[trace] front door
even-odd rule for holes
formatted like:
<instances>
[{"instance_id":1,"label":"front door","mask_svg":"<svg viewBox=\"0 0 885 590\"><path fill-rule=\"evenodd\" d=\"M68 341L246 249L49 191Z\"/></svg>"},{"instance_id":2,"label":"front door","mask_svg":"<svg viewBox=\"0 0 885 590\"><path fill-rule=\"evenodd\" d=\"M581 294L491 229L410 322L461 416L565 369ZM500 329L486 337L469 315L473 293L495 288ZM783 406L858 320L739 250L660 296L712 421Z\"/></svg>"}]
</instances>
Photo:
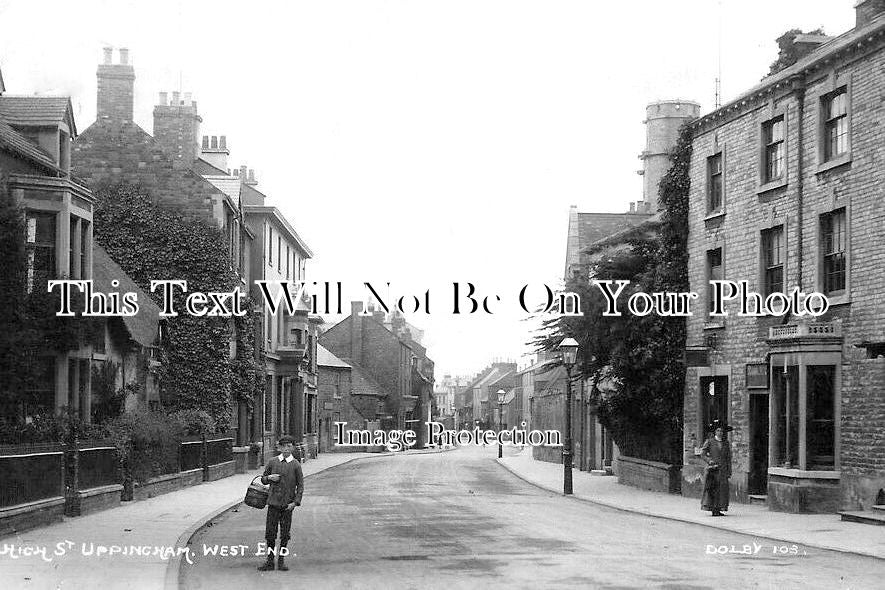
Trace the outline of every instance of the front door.
<instances>
[{"instance_id":1,"label":"front door","mask_svg":"<svg viewBox=\"0 0 885 590\"><path fill-rule=\"evenodd\" d=\"M769 444L769 394L750 394L750 470L748 478L748 493L753 494L767 494L767 479Z\"/></svg>"}]
</instances>

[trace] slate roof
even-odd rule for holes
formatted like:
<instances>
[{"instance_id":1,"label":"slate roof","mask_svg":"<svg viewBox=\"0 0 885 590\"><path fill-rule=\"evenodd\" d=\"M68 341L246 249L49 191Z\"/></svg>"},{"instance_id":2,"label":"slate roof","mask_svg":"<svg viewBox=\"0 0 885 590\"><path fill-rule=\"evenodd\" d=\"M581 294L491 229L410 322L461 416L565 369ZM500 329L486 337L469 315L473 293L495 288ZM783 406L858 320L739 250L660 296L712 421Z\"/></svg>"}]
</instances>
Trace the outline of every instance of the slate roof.
<instances>
[{"instance_id":1,"label":"slate roof","mask_svg":"<svg viewBox=\"0 0 885 590\"><path fill-rule=\"evenodd\" d=\"M33 127L46 126L55 126L61 123L66 123L69 127L73 137L77 134L75 126L71 102L69 97L36 96L16 96L4 95L0 100L0 115L12 126L29 126Z\"/></svg>"},{"instance_id":2,"label":"slate roof","mask_svg":"<svg viewBox=\"0 0 885 590\"><path fill-rule=\"evenodd\" d=\"M93 247L93 285L95 290L107 293L112 291L125 292L136 292L140 309L136 315L121 318L134 341L144 346L151 346L155 341L158 329L160 308L151 300L150 296L140 289L137 285L110 256L102 247L94 242ZM119 281L119 285L114 288L111 284L112 279Z\"/></svg>"},{"instance_id":3,"label":"slate roof","mask_svg":"<svg viewBox=\"0 0 885 590\"><path fill-rule=\"evenodd\" d=\"M58 174L62 174L61 170L56 166L54 160L44 151L17 132L0 116L0 149L4 149L19 157L22 157L51 171Z\"/></svg>"},{"instance_id":4,"label":"slate roof","mask_svg":"<svg viewBox=\"0 0 885 590\"><path fill-rule=\"evenodd\" d=\"M337 357L327 349L321 345L317 343L317 365L320 366L340 368L351 368L351 365Z\"/></svg>"}]
</instances>

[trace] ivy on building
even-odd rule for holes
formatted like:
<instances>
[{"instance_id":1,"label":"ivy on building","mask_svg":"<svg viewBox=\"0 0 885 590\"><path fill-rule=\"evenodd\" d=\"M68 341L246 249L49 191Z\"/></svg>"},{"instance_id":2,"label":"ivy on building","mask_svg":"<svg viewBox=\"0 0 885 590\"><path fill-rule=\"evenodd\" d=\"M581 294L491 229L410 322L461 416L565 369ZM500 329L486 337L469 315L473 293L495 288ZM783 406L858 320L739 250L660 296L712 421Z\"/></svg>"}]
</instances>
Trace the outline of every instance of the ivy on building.
<instances>
[{"instance_id":1,"label":"ivy on building","mask_svg":"<svg viewBox=\"0 0 885 590\"><path fill-rule=\"evenodd\" d=\"M142 290L161 304L161 291L150 293L150 281L162 279L186 280L188 292L230 292L240 281L230 269L227 245L220 231L202 220L183 216L177 211L159 206L135 186L121 185L96 192L95 238ZM168 411L197 410L206 412L221 431L231 424L234 410L232 399L251 401L260 386L260 370L253 346L254 324L249 316L232 320L215 317L195 317L182 313L167 320L165 334L161 346L160 390L163 406ZM178 309L183 309L185 295L177 294L175 298ZM236 347L235 359L231 359L232 329Z\"/></svg>"},{"instance_id":2,"label":"ivy on building","mask_svg":"<svg viewBox=\"0 0 885 590\"><path fill-rule=\"evenodd\" d=\"M687 259L688 195L690 184L691 132L683 126L676 146L671 154L671 166L659 185L659 200L662 210L660 221L644 223L598 243L587 253L592 261L585 273L567 280L566 290L577 293L581 299L583 316L565 316L546 322L535 342L539 349L554 350L565 336L575 338L580 345L578 361L572 377L589 380L591 399L596 403L600 422L609 430L623 455L677 464L682 460L682 424L683 420L685 324L684 318L662 317L657 314L635 316L622 309L622 316L603 317L606 302L601 292L589 279L631 281L619 299L622 303L634 292L682 292L688 290Z\"/></svg>"},{"instance_id":3,"label":"ivy on building","mask_svg":"<svg viewBox=\"0 0 885 590\"><path fill-rule=\"evenodd\" d=\"M779 48L778 59L771 64L768 75L772 75L781 71L794 64L810 52L811 48L807 47L803 48L795 43L796 37L803 34L812 35L825 35L823 28L819 28L805 33L800 29L792 29L787 31L776 39Z\"/></svg>"}]
</instances>

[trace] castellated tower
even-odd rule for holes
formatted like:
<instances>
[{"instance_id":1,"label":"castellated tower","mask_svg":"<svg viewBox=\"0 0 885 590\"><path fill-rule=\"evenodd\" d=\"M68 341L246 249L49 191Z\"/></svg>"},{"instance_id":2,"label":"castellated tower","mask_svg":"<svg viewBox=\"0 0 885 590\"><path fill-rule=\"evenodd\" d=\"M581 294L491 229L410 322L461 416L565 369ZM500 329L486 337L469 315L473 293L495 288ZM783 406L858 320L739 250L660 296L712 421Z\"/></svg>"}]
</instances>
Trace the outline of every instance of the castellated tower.
<instances>
[{"instance_id":1,"label":"castellated tower","mask_svg":"<svg viewBox=\"0 0 885 590\"><path fill-rule=\"evenodd\" d=\"M651 103L646 107L646 128L647 144L646 149L638 156L643 162L643 169L638 173L644 176L643 191L643 205L646 211L653 213L658 210L658 185L670 166L669 153L676 145L681 125L698 117L700 112L700 105L696 102L684 100L665 100Z\"/></svg>"}]
</instances>

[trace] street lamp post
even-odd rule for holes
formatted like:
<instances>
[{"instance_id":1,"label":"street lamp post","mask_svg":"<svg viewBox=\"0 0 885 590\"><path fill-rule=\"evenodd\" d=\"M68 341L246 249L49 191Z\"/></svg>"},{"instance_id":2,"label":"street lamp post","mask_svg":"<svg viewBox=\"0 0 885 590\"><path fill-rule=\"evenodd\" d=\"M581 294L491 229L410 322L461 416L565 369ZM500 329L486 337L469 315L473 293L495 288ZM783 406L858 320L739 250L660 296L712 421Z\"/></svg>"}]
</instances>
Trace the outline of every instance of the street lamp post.
<instances>
[{"instance_id":1,"label":"street lamp post","mask_svg":"<svg viewBox=\"0 0 885 590\"><path fill-rule=\"evenodd\" d=\"M562 361L565 368L567 377L566 382L565 427L565 439L563 449L563 466L564 470L563 491L563 495L571 495L573 491L572 468L572 447L571 408L572 402L571 379L571 368L575 364L578 346L578 343L572 338L566 338L560 343L559 348L562 353Z\"/></svg>"},{"instance_id":2,"label":"street lamp post","mask_svg":"<svg viewBox=\"0 0 885 590\"><path fill-rule=\"evenodd\" d=\"M499 408L498 433L498 458L502 458L503 454L502 444L500 439L500 435L502 428L502 410L504 401L506 394L505 390L499 389L497 393L497 400Z\"/></svg>"}]
</instances>

